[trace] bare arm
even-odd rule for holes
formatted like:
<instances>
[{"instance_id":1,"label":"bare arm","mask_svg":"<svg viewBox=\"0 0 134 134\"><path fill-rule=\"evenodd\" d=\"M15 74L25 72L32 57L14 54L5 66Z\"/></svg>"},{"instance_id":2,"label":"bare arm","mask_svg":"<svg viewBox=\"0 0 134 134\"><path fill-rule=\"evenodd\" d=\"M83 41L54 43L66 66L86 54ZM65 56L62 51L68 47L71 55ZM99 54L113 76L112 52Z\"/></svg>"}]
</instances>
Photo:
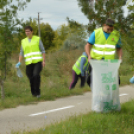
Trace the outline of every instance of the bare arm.
<instances>
[{"instance_id":1,"label":"bare arm","mask_svg":"<svg viewBox=\"0 0 134 134\"><path fill-rule=\"evenodd\" d=\"M23 58L23 56L21 55L19 55L19 60L20 64Z\"/></svg>"},{"instance_id":2,"label":"bare arm","mask_svg":"<svg viewBox=\"0 0 134 134\"><path fill-rule=\"evenodd\" d=\"M88 60L92 59L91 58L90 53L92 46L91 44L87 43L85 46L85 51L88 56Z\"/></svg>"},{"instance_id":3,"label":"bare arm","mask_svg":"<svg viewBox=\"0 0 134 134\"><path fill-rule=\"evenodd\" d=\"M42 67L43 66L44 68L45 64L45 53L42 53L43 57Z\"/></svg>"},{"instance_id":4,"label":"bare arm","mask_svg":"<svg viewBox=\"0 0 134 134\"><path fill-rule=\"evenodd\" d=\"M119 59L122 59L122 48L117 48L117 50L116 48Z\"/></svg>"}]
</instances>

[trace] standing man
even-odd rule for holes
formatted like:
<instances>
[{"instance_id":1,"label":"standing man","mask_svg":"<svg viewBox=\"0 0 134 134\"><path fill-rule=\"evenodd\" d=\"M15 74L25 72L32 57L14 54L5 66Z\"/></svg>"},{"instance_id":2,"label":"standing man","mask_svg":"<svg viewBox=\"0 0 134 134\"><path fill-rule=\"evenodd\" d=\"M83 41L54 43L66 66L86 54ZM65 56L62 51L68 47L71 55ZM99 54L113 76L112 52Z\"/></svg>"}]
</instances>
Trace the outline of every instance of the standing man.
<instances>
[{"instance_id":1,"label":"standing man","mask_svg":"<svg viewBox=\"0 0 134 134\"><path fill-rule=\"evenodd\" d=\"M114 59L115 57L116 50L119 58L120 59L122 59L122 55L121 40L120 35L118 31L114 30L114 20L110 19L107 19L104 25L102 26L104 27L101 27L95 30L94 31L90 36L88 42L85 46L85 50L88 56L88 61L90 61L90 59L102 60L103 59ZM92 70L91 66L89 66L90 74L87 80L88 81L86 82L92 84L90 83L91 77L91 70ZM119 83L120 85L120 81L119 79Z\"/></svg>"},{"instance_id":2,"label":"standing man","mask_svg":"<svg viewBox=\"0 0 134 134\"><path fill-rule=\"evenodd\" d=\"M19 67L21 65L21 61L23 57L25 58L26 70L26 74L29 79L30 83L31 91L32 95L38 98L40 97L40 73L42 69L45 65L45 50L42 42L40 38L41 37L35 36L33 34L33 30L31 26L26 26L25 29L25 33L27 37L22 40L21 43L21 48L19 57L19 61L16 65L16 67Z\"/></svg>"}]
</instances>

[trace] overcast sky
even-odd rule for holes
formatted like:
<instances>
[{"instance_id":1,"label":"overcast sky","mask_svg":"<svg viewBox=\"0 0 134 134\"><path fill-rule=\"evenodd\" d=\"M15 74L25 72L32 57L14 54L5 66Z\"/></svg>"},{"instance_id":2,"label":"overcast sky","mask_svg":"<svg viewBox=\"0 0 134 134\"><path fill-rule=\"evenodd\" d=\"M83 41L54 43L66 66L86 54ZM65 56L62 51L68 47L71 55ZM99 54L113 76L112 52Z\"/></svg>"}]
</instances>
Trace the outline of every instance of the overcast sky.
<instances>
[{"instance_id":1,"label":"overcast sky","mask_svg":"<svg viewBox=\"0 0 134 134\"><path fill-rule=\"evenodd\" d=\"M18 17L20 18L24 18L24 20L26 20L30 17L33 18L37 18L38 16L38 12L42 12L40 14L40 18L44 18L40 21L45 23L47 22L51 25L53 29L58 29L56 28L62 24L66 24L67 23L66 19L67 15L70 19L73 19L83 24L88 24L88 20L81 11L79 7L78 8L78 4L77 0L31 0L31 2L27 4L27 8L23 11L19 12Z\"/></svg>"},{"instance_id":2,"label":"overcast sky","mask_svg":"<svg viewBox=\"0 0 134 134\"><path fill-rule=\"evenodd\" d=\"M66 19L67 15L70 19L73 19L83 24L88 24L88 20L81 11L80 7L78 7L78 3L77 0L31 0L31 2L27 4L27 8L23 11L19 12L18 16L19 18L23 18L24 20L28 20L29 17L33 18L37 18L38 16L38 12L42 12L40 14L40 18L42 18L41 22L48 23L49 23L54 30L59 26L62 24L66 24L67 23Z\"/></svg>"}]
</instances>

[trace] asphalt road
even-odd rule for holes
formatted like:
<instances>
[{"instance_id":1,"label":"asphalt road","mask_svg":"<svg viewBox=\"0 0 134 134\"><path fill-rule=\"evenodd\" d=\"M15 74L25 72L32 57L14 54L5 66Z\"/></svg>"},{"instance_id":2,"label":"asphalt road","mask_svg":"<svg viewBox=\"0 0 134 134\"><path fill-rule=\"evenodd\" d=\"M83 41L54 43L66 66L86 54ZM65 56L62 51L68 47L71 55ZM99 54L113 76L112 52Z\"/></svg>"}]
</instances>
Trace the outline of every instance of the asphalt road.
<instances>
[{"instance_id":1,"label":"asphalt road","mask_svg":"<svg viewBox=\"0 0 134 134\"><path fill-rule=\"evenodd\" d=\"M82 95L67 97L58 99L54 101L45 101L34 105L22 106L16 107L18 108L7 109L0 111L0 134L11 134L11 131L26 131L40 128L44 128L48 125L52 123L58 122L66 119L71 116L76 115L83 114L87 113L91 111L91 92L88 92ZM119 94L121 103L128 101L134 98L134 86L130 85L128 86L120 87L120 92Z\"/></svg>"}]
</instances>

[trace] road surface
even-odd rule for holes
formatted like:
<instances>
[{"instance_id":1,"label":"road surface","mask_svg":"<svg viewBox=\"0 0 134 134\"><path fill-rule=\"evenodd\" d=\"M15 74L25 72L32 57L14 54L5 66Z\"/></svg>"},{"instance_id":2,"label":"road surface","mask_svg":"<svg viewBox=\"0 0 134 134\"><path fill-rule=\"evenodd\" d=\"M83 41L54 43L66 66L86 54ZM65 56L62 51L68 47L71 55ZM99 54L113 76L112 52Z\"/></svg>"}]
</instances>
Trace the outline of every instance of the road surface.
<instances>
[{"instance_id":1,"label":"road surface","mask_svg":"<svg viewBox=\"0 0 134 134\"><path fill-rule=\"evenodd\" d=\"M58 122L62 120L64 120L71 116L76 115L83 114L87 113L91 111L91 92L87 92L82 95L76 96L67 97L63 98L57 99L54 101L50 101L38 102L40 103L34 105L20 106L16 108L7 109L0 111L0 134L10 134L12 130L13 131L21 131L21 132L26 130L26 131L40 128L44 128L48 125L52 123ZM120 92L119 94L121 103L128 101L134 98L134 86L131 85L127 86L129 85L118 88Z\"/></svg>"}]
</instances>

